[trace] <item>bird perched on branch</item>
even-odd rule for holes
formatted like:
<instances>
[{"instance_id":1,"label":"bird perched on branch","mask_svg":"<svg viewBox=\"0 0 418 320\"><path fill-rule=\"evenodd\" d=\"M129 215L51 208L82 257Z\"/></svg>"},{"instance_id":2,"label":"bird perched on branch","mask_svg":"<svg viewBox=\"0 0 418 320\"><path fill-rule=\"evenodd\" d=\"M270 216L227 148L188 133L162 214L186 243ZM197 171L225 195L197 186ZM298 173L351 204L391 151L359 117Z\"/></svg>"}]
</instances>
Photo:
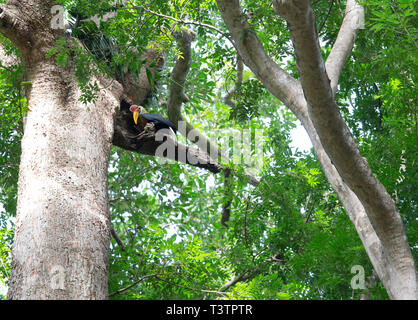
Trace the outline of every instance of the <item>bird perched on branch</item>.
<instances>
[{"instance_id":1,"label":"bird perched on branch","mask_svg":"<svg viewBox=\"0 0 418 320\"><path fill-rule=\"evenodd\" d=\"M138 125L138 120L139 120L141 127L144 128L146 124L150 122L154 125L156 131L160 130L161 129L171 129L174 133L174 135L177 131L177 129L173 123L159 115L155 114L148 113L145 109L144 107L136 105L131 105L130 110L133 114L133 119L136 125Z\"/></svg>"}]
</instances>

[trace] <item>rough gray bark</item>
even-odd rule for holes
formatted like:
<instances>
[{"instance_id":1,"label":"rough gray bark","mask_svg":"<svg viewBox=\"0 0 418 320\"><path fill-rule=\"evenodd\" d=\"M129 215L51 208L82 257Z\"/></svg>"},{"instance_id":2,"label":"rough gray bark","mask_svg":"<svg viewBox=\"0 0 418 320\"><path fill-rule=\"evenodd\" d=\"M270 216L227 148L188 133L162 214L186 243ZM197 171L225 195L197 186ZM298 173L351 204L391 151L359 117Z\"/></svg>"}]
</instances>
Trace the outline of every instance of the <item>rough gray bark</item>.
<instances>
[{"instance_id":1,"label":"rough gray bark","mask_svg":"<svg viewBox=\"0 0 418 320\"><path fill-rule=\"evenodd\" d=\"M245 20L238 0L217 0L223 18L245 63L257 76L267 89L293 111L302 123L310 136L319 160L327 177L346 209L357 230L375 269L386 288L390 297L396 299L417 299L415 267L401 220L393 201L380 183L373 175L366 161L360 154L351 134L341 116L333 98L343 64L351 51L357 31L349 26L350 15L355 14L354 7L358 5L352 0L347 1L347 14L326 67L321 57L312 11L308 0L292 1L273 1L275 10L288 21L297 61L301 82L297 81L275 63L267 54L258 38Z\"/></svg>"},{"instance_id":2,"label":"rough gray bark","mask_svg":"<svg viewBox=\"0 0 418 320\"><path fill-rule=\"evenodd\" d=\"M22 143L22 153L20 166L16 230L13 248L13 259L8 299L103 299L107 297L107 277L110 223L107 202L107 167L113 129L113 115L118 100L112 96L106 96L106 103L100 103L101 113L92 105L88 111L87 106L77 102L78 88L65 80L67 76L52 63L43 62L27 75L32 84L25 133Z\"/></svg>"}]
</instances>

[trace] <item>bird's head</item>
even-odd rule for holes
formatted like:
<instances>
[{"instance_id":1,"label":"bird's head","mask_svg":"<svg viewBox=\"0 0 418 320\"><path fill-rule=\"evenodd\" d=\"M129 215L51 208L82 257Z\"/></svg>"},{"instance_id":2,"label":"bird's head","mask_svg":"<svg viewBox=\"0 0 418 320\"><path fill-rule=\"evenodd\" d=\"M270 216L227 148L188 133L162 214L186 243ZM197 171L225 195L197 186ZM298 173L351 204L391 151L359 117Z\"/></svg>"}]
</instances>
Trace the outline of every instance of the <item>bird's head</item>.
<instances>
[{"instance_id":1,"label":"bird's head","mask_svg":"<svg viewBox=\"0 0 418 320\"><path fill-rule=\"evenodd\" d=\"M144 107L136 105L132 105L130 106L130 110L133 114L133 118L136 125L138 123L138 119L141 114L146 113L146 111Z\"/></svg>"}]
</instances>

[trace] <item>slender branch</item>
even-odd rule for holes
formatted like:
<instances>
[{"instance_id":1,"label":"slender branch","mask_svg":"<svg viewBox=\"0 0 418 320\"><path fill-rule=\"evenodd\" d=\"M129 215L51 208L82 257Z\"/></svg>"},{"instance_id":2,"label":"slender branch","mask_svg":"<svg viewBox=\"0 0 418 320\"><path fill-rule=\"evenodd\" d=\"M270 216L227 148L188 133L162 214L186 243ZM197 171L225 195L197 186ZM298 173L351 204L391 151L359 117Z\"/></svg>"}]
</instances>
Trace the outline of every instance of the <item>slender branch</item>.
<instances>
[{"instance_id":1,"label":"slender branch","mask_svg":"<svg viewBox=\"0 0 418 320\"><path fill-rule=\"evenodd\" d=\"M3 69L9 72L15 72L14 67L10 67L4 66L0 61L0 69Z\"/></svg>"},{"instance_id":2,"label":"slender branch","mask_svg":"<svg viewBox=\"0 0 418 320\"><path fill-rule=\"evenodd\" d=\"M115 202L121 199L121 196L119 196L112 199L109 199L109 201L110 203Z\"/></svg>"},{"instance_id":3,"label":"slender branch","mask_svg":"<svg viewBox=\"0 0 418 320\"><path fill-rule=\"evenodd\" d=\"M144 276L140 278L128 286L124 288L120 289L109 294L109 297L112 296L123 293L124 292L130 289L139 283L149 278L157 278L160 280L159 276L168 276L176 274L177 273L168 273L170 274L162 273L156 273L158 274L153 274Z\"/></svg>"},{"instance_id":4,"label":"slender branch","mask_svg":"<svg viewBox=\"0 0 418 320\"><path fill-rule=\"evenodd\" d=\"M328 19L332 9L333 5L335 1L336 0L332 0L327 13L326 16L323 21L318 31L318 34L320 34L322 30L325 25L325 24Z\"/></svg>"},{"instance_id":5,"label":"slender branch","mask_svg":"<svg viewBox=\"0 0 418 320\"><path fill-rule=\"evenodd\" d=\"M208 153L199 150L199 149L187 146L176 141L170 137L166 137L166 140L158 141L154 126L150 122L146 127L144 131L139 134L135 132L132 126L132 118L127 112L123 112L116 116L115 131L113 139L113 144L126 150L153 156L158 156L164 158L162 161L172 160L180 162L200 168L208 170L213 173L219 173L222 169L221 165L211 159ZM123 124L127 122L129 124Z\"/></svg>"},{"instance_id":6,"label":"slender branch","mask_svg":"<svg viewBox=\"0 0 418 320\"><path fill-rule=\"evenodd\" d=\"M260 270L257 268L253 270L249 269L246 270L241 274L237 276L227 283L222 286L219 290L219 291L223 292L227 290L239 282L242 282L247 280L251 278L254 274L258 272Z\"/></svg>"},{"instance_id":7,"label":"slender branch","mask_svg":"<svg viewBox=\"0 0 418 320\"><path fill-rule=\"evenodd\" d=\"M214 290L210 290L202 289L193 288L181 285L175 283L167 280L165 279L159 278L157 275L156 277L157 279L167 283L171 285L173 285L184 289L201 292L206 293L224 294L227 294L224 292Z\"/></svg>"},{"instance_id":8,"label":"slender branch","mask_svg":"<svg viewBox=\"0 0 418 320\"><path fill-rule=\"evenodd\" d=\"M17 167L20 165L18 164L0 164L0 167Z\"/></svg>"},{"instance_id":9,"label":"slender branch","mask_svg":"<svg viewBox=\"0 0 418 320\"><path fill-rule=\"evenodd\" d=\"M304 208L304 211L306 214L307 210L311 196L312 196L312 192L310 191L306 200Z\"/></svg>"},{"instance_id":10,"label":"slender branch","mask_svg":"<svg viewBox=\"0 0 418 320\"><path fill-rule=\"evenodd\" d=\"M402 20L400 15L396 15L395 14L396 18L401 25L403 25L403 29L408 36L409 37L408 40L409 40L413 43L416 48L417 49L418 49L418 45L415 41L413 36L411 35L409 31L406 27L405 22ZM393 12L394 13L398 11L394 6L393 4L390 4L390 6ZM397 32L396 29L395 32ZM398 33L400 33L399 31ZM403 34L402 32L401 34Z\"/></svg>"},{"instance_id":11,"label":"slender branch","mask_svg":"<svg viewBox=\"0 0 418 320\"><path fill-rule=\"evenodd\" d=\"M308 223L310 220L310 218L315 207L316 201L316 200L315 198L311 205L308 213L306 217L305 223Z\"/></svg>"},{"instance_id":12,"label":"slender branch","mask_svg":"<svg viewBox=\"0 0 418 320\"><path fill-rule=\"evenodd\" d=\"M244 233L245 243L247 248L251 248L249 247L248 234L248 215L249 203L250 205L249 199L246 199L245 197L246 205L244 219Z\"/></svg>"},{"instance_id":13,"label":"slender branch","mask_svg":"<svg viewBox=\"0 0 418 320\"><path fill-rule=\"evenodd\" d=\"M118 234L116 232L112 224L111 227L111 234L112 236L121 248L122 251L125 251L125 246Z\"/></svg>"}]
</instances>

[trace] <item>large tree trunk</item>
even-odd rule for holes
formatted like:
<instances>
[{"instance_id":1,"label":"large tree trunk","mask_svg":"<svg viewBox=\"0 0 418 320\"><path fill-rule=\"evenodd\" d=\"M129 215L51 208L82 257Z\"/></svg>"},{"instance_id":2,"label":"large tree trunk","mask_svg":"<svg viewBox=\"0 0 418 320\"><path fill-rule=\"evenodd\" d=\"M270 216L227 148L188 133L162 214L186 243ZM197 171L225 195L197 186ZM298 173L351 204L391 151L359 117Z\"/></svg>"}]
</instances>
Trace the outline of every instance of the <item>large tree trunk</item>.
<instances>
[{"instance_id":1,"label":"large tree trunk","mask_svg":"<svg viewBox=\"0 0 418 320\"><path fill-rule=\"evenodd\" d=\"M77 101L79 92L77 86L68 74L56 66L54 62L39 61L29 69L28 80L32 82L32 89L29 95L29 110L23 139L19 178L17 217L8 299L106 299L108 292L107 278L109 247L110 225L107 190L107 169L113 131L113 115L118 102L114 97L108 95L105 103L87 106Z\"/></svg>"},{"instance_id":2,"label":"large tree trunk","mask_svg":"<svg viewBox=\"0 0 418 320\"><path fill-rule=\"evenodd\" d=\"M0 31L12 40L22 53L27 79L32 84L27 93L28 109L24 133L18 185L18 202L14 244L12 252L12 265L8 295L8 299L105 299L108 295L108 266L110 227L107 188L107 168L113 134L113 119L119 104L121 90L114 86L113 94L102 92L96 105L84 105L79 102L80 91L69 67L65 69L58 67L53 59L47 60L44 55L56 42L62 31L48 29L53 1L9 1L2 9Z\"/></svg>"}]
</instances>

